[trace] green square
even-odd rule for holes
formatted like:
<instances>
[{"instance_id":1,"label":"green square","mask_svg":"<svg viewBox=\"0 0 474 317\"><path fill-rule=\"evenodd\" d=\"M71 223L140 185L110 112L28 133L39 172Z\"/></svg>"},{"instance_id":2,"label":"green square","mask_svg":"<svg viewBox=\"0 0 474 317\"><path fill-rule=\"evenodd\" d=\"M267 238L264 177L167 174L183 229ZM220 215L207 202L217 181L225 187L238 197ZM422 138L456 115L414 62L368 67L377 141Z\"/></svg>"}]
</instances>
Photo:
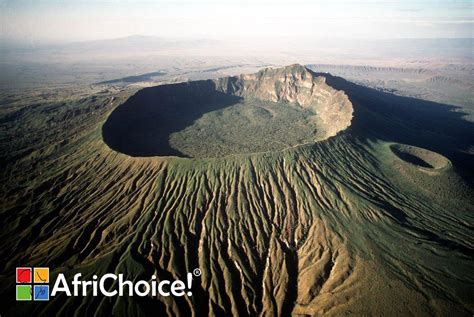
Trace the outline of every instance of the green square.
<instances>
[{"instance_id":1,"label":"green square","mask_svg":"<svg viewBox=\"0 0 474 317\"><path fill-rule=\"evenodd\" d=\"M28 301L32 299L32 286L30 285L17 285L16 288L16 300L19 301Z\"/></svg>"}]
</instances>

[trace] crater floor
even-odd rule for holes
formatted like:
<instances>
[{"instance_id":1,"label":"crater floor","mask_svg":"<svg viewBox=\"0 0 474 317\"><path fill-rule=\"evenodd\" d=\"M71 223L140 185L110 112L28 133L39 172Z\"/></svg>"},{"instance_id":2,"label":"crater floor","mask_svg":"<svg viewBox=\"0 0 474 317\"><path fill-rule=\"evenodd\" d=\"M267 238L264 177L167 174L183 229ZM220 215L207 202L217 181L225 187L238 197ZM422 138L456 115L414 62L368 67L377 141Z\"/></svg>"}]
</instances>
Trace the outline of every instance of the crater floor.
<instances>
[{"instance_id":1,"label":"crater floor","mask_svg":"<svg viewBox=\"0 0 474 317\"><path fill-rule=\"evenodd\" d=\"M191 125L180 131L170 135L169 145L189 157L221 157L236 154L275 151L314 141L324 137L323 133L318 133L317 126L313 118L314 114L309 110L299 107L292 107L283 103L275 103L256 99L246 100L227 108L213 111L205 114Z\"/></svg>"}]
</instances>

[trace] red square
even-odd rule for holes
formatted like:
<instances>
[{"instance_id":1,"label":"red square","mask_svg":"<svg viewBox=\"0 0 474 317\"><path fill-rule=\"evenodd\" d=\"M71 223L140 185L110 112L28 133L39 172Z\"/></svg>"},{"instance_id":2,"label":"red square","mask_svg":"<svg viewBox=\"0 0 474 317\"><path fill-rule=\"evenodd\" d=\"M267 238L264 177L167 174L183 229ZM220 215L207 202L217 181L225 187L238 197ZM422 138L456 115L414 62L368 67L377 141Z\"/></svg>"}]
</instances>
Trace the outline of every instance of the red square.
<instances>
[{"instance_id":1,"label":"red square","mask_svg":"<svg viewBox=\"0 0 474 317\"><path fill-rule=\"evenodd\" d=\"M31 283L32 281L32 269L29 267L19 267L17 268L16 269L16 283Z\"/></svg>"}]
</instances>

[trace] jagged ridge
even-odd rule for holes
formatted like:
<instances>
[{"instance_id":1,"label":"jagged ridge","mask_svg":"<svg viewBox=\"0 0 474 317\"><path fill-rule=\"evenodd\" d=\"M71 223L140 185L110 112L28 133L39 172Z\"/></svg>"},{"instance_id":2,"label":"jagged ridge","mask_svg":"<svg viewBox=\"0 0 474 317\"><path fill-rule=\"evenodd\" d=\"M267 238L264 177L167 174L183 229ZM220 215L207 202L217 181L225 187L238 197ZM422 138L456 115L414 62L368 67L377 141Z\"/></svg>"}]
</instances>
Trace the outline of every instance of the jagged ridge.
<instances>
[{"instance_id":1,"label":"jagged ridge","mask_svg":"<svg viewBox=\"0 0 474 317\"><path fill-rule=\"evenodd\" d=\"M305 108L311 109L320 122L317 126L325 129L328 137L335 135L349 126L352 118L353 110L352 106L346 94L342 91L338 91L326 84L324 76L316 76L309 70L303 66L298 64L294 64L286 67L276 69L268 68L262 70L255 74L250 74L224 78L216 80L217 90L230 94L245 97L252 97L274 102L285 102L298 105Z\"/></svg>"}]
</instances>

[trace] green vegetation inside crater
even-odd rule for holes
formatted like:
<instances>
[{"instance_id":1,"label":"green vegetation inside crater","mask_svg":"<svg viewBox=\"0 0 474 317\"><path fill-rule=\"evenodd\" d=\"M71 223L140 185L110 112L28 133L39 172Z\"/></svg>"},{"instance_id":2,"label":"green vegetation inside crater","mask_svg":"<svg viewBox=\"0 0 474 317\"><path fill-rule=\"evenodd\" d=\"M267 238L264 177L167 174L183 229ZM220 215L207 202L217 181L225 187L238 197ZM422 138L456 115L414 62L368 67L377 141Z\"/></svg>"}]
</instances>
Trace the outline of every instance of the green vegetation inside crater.
<instances>
[{"instance_id":1,"label":"green vegetation inside crater","mask_svg":"<svg viewBox=\"0 0 474 317\"><path fill-rule=\"evenodd\" d=\"M191 125L180 131L170 135L170 146L189 157L220 157L234 154L262 152L280 150L301 144L311 142L323 137L317 129L314 113L307 109L294 105L264 101L256 99L243 99L242 101L230 107L216 110L205 114Z\"/></svg>"}]
</instances>

